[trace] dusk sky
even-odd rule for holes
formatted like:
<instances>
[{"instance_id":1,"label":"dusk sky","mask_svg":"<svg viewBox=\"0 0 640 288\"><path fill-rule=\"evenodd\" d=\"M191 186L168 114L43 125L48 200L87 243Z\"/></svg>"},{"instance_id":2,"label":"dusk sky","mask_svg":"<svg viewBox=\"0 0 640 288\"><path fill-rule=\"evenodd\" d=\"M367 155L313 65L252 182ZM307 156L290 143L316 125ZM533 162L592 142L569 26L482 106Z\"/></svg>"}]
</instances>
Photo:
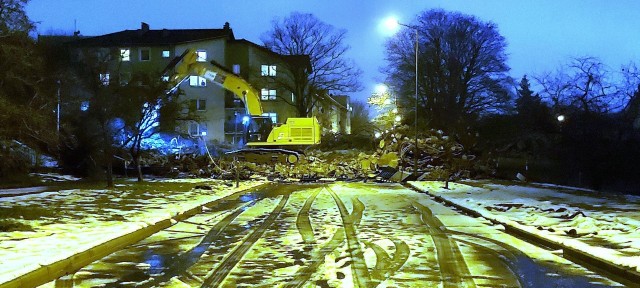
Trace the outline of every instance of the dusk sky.
<instances>
[{"instance_id":1,"label":"dusk sky","mask_svg":"<svg viewBox=\"0 0 640 288\"><path fill-rule=\"evenodd\" d=\"M293 11L310 12L326 23L348 30L347 43L351 48L348 56L354 60L364 72L362 79L364 91L351 95L356 99L365 100L374 90L375 84L384 81L384 75L378 71L384 66L384 42L391 35L382 24L385 18L394 16L405 24L411 22L420 11L437 8L474 15L481 20L494 22L507 41L508 64L512 68L511 76L518 80L525 74L534 75L553 70L571 57L582 56L594 56L599 58L614 71L618 71L619 65L640 61L640 1L628 0L609 1L599 0L564 1L550 0L525 0L521 1L491 0L474 1L468 0L393 1L385 0L355 1L316 0L298 1L275 0L267 1L205 1L184 0L180 1L155 0L31 0L27 7L27 13L32 21L38 22L38 33L45 34L62 32L71 33L75 26L84 36L93 36L125 30L139 29L141 21L148 23L152 29L222 28L224 22L229 22L236 36L260 44L260 36L270 29L273 17L286 17Z\"/></svg>"}]
</instances>

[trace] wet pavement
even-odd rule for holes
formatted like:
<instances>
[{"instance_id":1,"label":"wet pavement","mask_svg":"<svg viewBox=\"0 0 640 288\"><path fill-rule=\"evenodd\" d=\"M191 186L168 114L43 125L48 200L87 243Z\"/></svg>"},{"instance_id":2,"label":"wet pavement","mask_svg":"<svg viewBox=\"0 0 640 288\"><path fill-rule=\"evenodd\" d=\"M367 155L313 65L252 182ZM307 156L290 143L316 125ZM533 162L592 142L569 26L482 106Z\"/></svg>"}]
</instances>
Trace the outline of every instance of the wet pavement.
<instances>
[{"instance_id":1,"label":"wet pavement","mask_svg":"<svg viewBox=\"0 0 640 288\"><path fill-rule=\"evenodd\" d=\"M546 251L505 234L502 228L480 218L471 218L433 201L427 196L394 184L335 183L331 184L274 184L225 197L207 205L204 211L89 265L79 271L42 286L57 287L607 287L619 285Z\"/></svg>"}]
</instances>

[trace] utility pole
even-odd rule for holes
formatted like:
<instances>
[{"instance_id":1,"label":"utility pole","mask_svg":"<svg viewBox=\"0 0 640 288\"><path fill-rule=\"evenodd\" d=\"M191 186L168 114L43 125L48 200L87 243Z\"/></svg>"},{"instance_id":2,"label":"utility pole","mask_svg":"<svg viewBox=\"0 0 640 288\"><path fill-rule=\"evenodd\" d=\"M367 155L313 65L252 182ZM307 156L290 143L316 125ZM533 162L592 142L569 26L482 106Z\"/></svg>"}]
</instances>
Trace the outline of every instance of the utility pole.
<instances>
[{"instance_id":1,"label":"utility pole","mask_svg":"<svg viewBox=\"0 0 640 288\"><path fill-rule=\"evenodd\" d=\"M60 130L60 121L61 103L61 96L60 92L61 88L61 81L59 80L57 80L57 121L57 132L59 136Z\"/></svg>"}]
</instances>

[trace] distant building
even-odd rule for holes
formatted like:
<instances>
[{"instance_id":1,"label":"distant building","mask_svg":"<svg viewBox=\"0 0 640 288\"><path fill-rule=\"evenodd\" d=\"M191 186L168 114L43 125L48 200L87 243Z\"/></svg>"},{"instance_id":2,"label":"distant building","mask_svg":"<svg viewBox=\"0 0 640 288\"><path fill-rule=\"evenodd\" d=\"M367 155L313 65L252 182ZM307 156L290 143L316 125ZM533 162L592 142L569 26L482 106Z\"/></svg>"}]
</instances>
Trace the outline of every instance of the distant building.
<instances>
[{"instance_id":1,"label":"distant building","mask_svg":"<svg viewBox=\"0 0 640 288\"><path fill-rule=\"evenodd\" d=\"M162 71L174 57L181 55L187 49L196 50L199 57L198 61L208 62L213 60L249 81L260 92L265 116L269 116L277 123L284 123L288 117L297 117L294 107L286 103L295 103L297 97L290 91L285 91L279 83L286 80L287 69L302 69L307 73L311 73L310 58L306 55L280 55L252 42L242 39L236 39L228 22L220 29L170 29L152 30L147 23L142 23L139 30L126 30L94 37L77 37L67 44L71 47L71 58L81 63L91 57L105 58L108 64L100 74L100 80L109 85L126 85L135 71L154 72ZM198 115L201 121L185 120L178 128L176 132L204 139L208 144L212 141L238 143L242 137L242 123L246 115L243 103L230 92L197 76L191 76L189 80L182 83L179 87L184 93L181 99L186 102L185 113L189 109ZM348 97L346 103L331 98L326 107L327 111L339 111L340 116L332 117L331 130L340 129L348 129Z\"/></svg>"},{"instance_id":2,"label":"distant building","mask_svg":"<svg viewBox=\"0 0 640 288\"><path fill-rule=\"evenodd\" d=\"M351 115L352 109L350 105L350 100L349 96L343 95L332 95L324 92L314 96L315 104L312 110L312 115L317 117L323 129L323 133L328 133L351 134Z\"/></svg>"}]
</instances>

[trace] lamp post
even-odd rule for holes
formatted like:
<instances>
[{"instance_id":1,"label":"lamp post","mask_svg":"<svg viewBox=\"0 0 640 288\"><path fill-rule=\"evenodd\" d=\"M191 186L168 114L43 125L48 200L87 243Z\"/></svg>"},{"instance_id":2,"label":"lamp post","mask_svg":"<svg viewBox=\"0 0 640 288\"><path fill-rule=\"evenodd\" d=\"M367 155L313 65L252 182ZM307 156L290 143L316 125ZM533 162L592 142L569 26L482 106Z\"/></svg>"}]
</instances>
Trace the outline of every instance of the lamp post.
<instances>
[{"instance_id":1,"label":"lamp post","mask_svg":"<svg viewBox=\"0 0 640 288\"><path fill-rule=\"evenodd\" d=\"M61 97L60 93L61 87L61 81L59 80L57 80L57 106L56 111L57 121L56 123L57 132L58 136L60 132L60 121L61 103Z\"/></svg>"},{"instance_id":2,"label":"lamp post","mask_svg":"<svg viewBox=\"0 0 640 288\"><path fill-rule=\"evenodd\" d=\"M414 175L418 178L418 155L419 151L418 146L418 113L418 64L419 42L419 31L417 27L400 23L400 22L393 18L390 18L385 21L387 26L394 31L397 26L401 26L415 30L415 105L414 128L414 161L413 165Z\"/></svg>"}]
</instances>

